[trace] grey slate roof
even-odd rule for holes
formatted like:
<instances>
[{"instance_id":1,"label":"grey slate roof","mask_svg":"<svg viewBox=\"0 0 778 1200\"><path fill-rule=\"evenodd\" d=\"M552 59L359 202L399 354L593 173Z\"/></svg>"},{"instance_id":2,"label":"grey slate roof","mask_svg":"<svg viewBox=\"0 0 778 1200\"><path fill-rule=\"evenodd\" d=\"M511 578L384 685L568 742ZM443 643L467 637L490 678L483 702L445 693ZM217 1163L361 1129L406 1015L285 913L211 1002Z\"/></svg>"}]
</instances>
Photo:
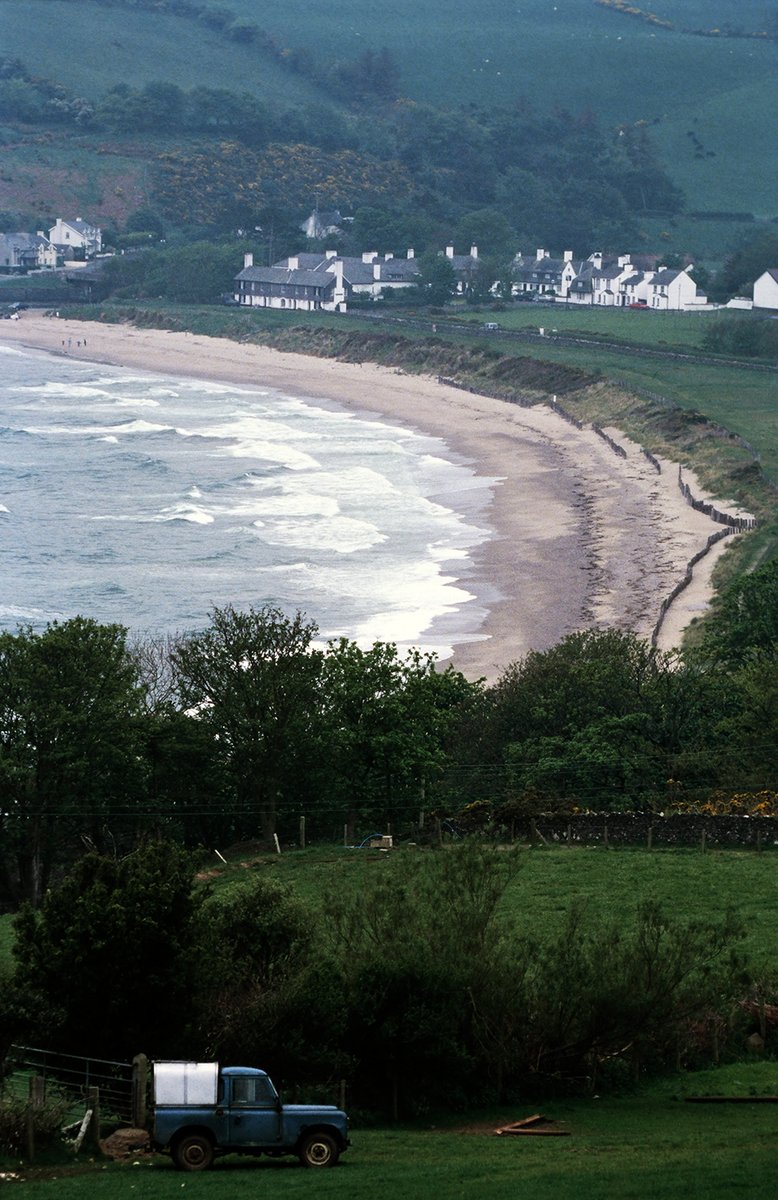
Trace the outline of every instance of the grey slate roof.
<instances>
[{"instance_id":1,"label":"grey slate roof","mask_svg":"<svg viewBox=\"0 0 778 1200\"><path fill-rule=\"evenodd\" d=\"M246 281L273 284L305 286L321 288L327 288L335 285L335 275L302 268L296 269L289 269L285 267L246 267L234 277L236 281Z\"/></svg>"},{"instance_id":2,"label":"grey slate roof","mask_svg":"<svg viewBox=\"0 0 778 1200\"><path fill-rule=\"evenodd\" d=\"M680 276L683 272L679 270L666 268L660 271L654 276L650 282L652 286L656 285L665 286L671 283Z\"/></svg>"}]
</instances>

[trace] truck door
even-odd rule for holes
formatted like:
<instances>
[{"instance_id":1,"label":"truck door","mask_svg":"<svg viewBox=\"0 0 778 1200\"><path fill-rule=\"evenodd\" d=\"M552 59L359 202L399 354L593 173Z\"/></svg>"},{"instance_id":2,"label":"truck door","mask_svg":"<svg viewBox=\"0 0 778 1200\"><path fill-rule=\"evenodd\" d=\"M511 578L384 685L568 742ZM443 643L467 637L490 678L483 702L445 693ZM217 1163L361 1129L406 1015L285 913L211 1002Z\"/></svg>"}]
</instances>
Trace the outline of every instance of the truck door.
<instances>
[{"instance_id":1,"label":"truck door","mask_svg":"<svg viewBox=\"0 0 778 1200\"><path fill-rule=\"evenodd\" d=\"M266 1076L234 1076L231 1080L232 1093L229 1112L230 1144L234 1146L277 1146L281 1139L281 1116L276 1093Z\"/></svg>"}]
</instances>

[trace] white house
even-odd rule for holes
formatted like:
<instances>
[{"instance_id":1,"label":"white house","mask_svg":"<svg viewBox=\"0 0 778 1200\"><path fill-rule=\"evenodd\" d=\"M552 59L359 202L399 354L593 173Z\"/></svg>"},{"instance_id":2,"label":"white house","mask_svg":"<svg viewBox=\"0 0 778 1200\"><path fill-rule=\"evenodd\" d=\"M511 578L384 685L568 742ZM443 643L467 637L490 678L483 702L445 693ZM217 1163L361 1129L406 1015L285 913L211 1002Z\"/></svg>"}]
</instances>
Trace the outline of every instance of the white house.
<instances>
[{"instance_id":1,"label":"white house","mask_svg":"<svg viewBox=\"0 0 778 1200\"><path fill-rule=\"evenodd\" d=\"M753 286L753 308L778 309L778 268L769 268L756 280Z\"/></svg>"},{"instance_id":2,"label":"white house","mask_svg":"<svg viewBox=\"0 0 778 1200\"><path fill-rule=\"evenodd\" d=\"M654 310L661 311L684 311L705 306L708 298L698 290L690 273L691 265L681 270L677 270L660 267L650 280L648 286L648 306Z\"/></svg>"},{"instance_id":3,"label":"white house","mask_svg":"<svg viewBox=\"0 0 778 1200\"><path fill-rule=\"evenodd\" d=\"M252 254L245 254L243 270L235 277L233 298L239 305L305 311L345 311L347 294L344 282L342 264L336 259L333 271L310 269L298 266L254 267Z\"/></svg>"},{"instance_id":4,"label":"white house","mask_svg":"<svg viewBox=\"0 0 778 1200\"><path fill-rule=\"evenodd\" d=\"M327 250L322 254L301 253L276 262L275 267L287 269L306 269L317 272L333 273L340 264L343 280L348 296L357 295L378 298L383 291L408 289L416 284L420 273L414 250L409 248L405 257L395 257L390 253L382 256L376 251L366 251L360 256L341 256L334 250Z\"/></svg>"},{"instance_id":5,"label":"white house","mask_svg":"<svg viewBox=\"0 0 778 1200\"><path fill-rule=\"evenodd\" d=\"M100 253L102 248L101 229L88 223L79 218L72 220L65 220L58 218L56 223L49 231L49 241L57 247L58 251L67 257L72 257L74 253L83 253L84 257L88 258Z\"/></svg>"},{"instance_id":6,"label":"white house","mask_svg":"<svg viewBox=\"0 0 778 1200\"><path fill-rule=\"evenodd\" d=\"M513 261L513 294L531 293L540 294L554 294L566 299L573 281L578 274L582 264L577 267L573 262L573 252L569 250L565 251L562 259L556 259L548 255L544 248L537 248L534 259L517 253Z\"/></svg>"}]
</instances>

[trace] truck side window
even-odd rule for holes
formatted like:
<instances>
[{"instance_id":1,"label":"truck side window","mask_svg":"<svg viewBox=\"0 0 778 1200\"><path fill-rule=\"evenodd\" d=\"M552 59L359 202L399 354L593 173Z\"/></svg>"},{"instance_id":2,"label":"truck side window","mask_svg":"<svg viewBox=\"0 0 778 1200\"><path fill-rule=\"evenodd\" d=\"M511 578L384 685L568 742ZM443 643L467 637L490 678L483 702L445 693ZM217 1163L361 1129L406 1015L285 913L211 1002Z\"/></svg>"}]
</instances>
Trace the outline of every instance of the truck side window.
<instances>
[{"instance_id":1,"label":"truck side window","mask_svg":"<svg viewBox=\"0 0 778 1200\"><path fill-rule=\"evenodd\" d=\"M234 1077L232 1081L232 1101L234 1105L252 1105L264 1107L273 1107L276 1099L274 1091L268 1079L264 1077Z\"/></svg>"}]
</instances>

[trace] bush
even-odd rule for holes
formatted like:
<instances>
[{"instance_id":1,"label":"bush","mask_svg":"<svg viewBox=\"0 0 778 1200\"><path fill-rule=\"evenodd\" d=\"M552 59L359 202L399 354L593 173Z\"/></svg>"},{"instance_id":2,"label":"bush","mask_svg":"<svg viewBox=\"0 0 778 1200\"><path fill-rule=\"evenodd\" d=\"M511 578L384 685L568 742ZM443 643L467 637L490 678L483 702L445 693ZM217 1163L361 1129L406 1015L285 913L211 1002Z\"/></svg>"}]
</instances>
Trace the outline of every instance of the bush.
<instances>
[{"instance_id":1,"label":"bush","mask_svg":"<svg viewBox=\"0 0 778 1200\"><path fill-rule=\"evenodd\" d=\"M14 1155L23 1153L26 1146L29 1123L31 1115L36 1149L54 1146L60 1141L63 1122L72 1104L70 1099L54 1089L48 1088L43 1105L34 1108L29 1099L7 1092L0 1096L0 1151Z\"/></svg>"}]
</instances>

